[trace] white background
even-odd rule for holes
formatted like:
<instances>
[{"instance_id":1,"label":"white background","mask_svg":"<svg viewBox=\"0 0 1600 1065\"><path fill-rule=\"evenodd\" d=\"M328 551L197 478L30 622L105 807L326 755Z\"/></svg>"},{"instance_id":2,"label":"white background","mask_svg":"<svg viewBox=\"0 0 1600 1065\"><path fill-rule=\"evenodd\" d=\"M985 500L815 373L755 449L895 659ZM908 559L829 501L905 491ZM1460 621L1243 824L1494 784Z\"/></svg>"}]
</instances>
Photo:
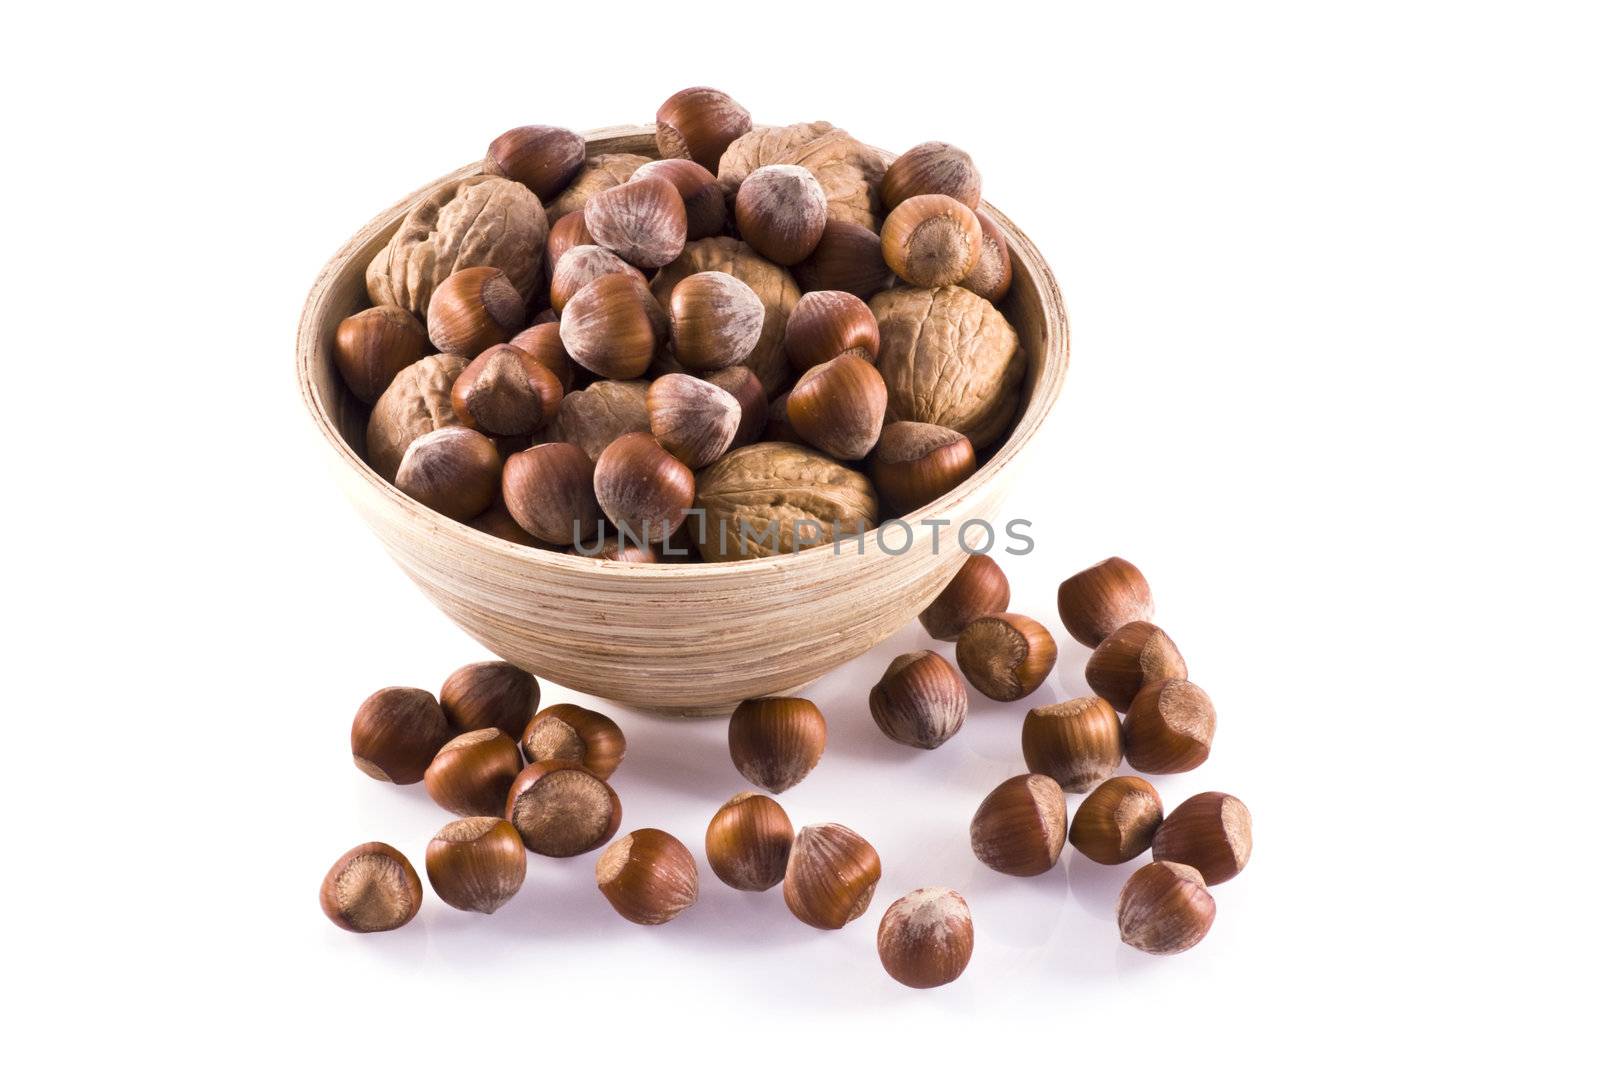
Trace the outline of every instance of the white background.
<instances>
[{"instance_id":1,"label":"white background","mask_svg":"<svg viewBox=\"0 0 1600 1065\"><path fill-rule=\"evenodd\" d=\"M1577 1054L1575 1021L1593 1005L1594 858L1597 257L1596 32L1582 4L723 5L388 5L124 7L10 16L0 71L7 102L5 333L10 346L7 529L6 961L11 1034L42 1056L148 1047L176 1056L623 1060L626 1052L740 1061L1136 1055L1218 1060L1476 1051ZM482 651L425 603L339 498L292 386L291 351L301 301L324 260L371 215L526 121L582 128L649 119L668 93L697 82L727 88L767 124L825 118L892 150L937 137L972 151L992 199L1035 239L1053 265L1073 316L1073 361L1059 412L1008 508L1036 523L1038 553L1008 562L1017 608L1052 621L1056 582L1111 552L1145 568L1167 626L1220 710L1215 756L1195 774L1157 781L1168 806L1204 788L1234 791L1254 810L1257 850L1247 873L1218 889L1215 931L1186 956L1148 959L1117 943L1113 899L1125 874L1073 860L1033 881L992 875L970 856L965 825L981 796L1020 767L1017 706L975 703L965 731L930 755L888 744L866 718L865 693L892 655L925 643L915 626L809 692L831 719L828 755L784 801L797 823L838 819L876 843L886 872L869 915L836 934L801 927L774 894L745 898L704 873L701 903L668 927L642 930L614 917L592 886L592 858L533 861L523 894L493 919L453 912L433 898L402 932L353 937L323 920L314 893L331 859L356 842L384 838L417 860L443 816L420 790L380 787L349 766L347 722L371 688L437 683ZM706 818L742 782L727 761L722 723L665 723L618 711L631 745L617 777L628 829L654 824L699 848ZM872 939L885 904L927 883L955 886L972 902L978 947L965 977L935 993L903 990L880 971ZM1084 649L1068 644L1038 702L1083 693Z\"/></svg>"}]
</instances>

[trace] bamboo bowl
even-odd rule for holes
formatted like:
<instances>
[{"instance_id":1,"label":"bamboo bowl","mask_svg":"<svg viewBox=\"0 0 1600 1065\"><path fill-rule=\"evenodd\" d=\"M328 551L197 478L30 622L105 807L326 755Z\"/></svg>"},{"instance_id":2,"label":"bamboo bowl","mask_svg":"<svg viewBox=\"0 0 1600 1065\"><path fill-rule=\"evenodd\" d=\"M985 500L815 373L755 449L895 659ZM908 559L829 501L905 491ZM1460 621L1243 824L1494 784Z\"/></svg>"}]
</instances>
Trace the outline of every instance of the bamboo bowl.
<instances>
[{"instance_id":1,"label":"bamboo bowl","mask_svg":"<svg viewBox=\"0 0 1600 1065\"><path fill-rule=\"evenodd\" d=\"M1059 396L1069 357L1067 313L1053 276L1032 242L1000 212L984 204L1010 243L1015 283L1002 308L1016 329L1029 361L1019 418L1011 434L971 479L907 518L910 529L888 529L881 544L869 533L864 552L848 541L839 553L826 545L786 556L710 564L654 565L583 558L516 545L455 522L411 500L369 468L363 457L366 409L347 392L332 361L332 341L339 321L367 305L364 268L391 236L412 204L440 186L481 170L476 162L430 184L369 222L325 265L306 302L297 339L296 371L303 400L324 441L340 485L391 556L435 605L494 654L561 685L647 711L692 716L728 713L740 699L794 690L865 652L915 617L949 580L966 556L951 547L951 532L970 519L993 521L1013 474ZM655 157L653 126L607 128L587 133L590 154L628 152ZM923 518L948 520L937 555Z\"/></svg>"}]
</instances>

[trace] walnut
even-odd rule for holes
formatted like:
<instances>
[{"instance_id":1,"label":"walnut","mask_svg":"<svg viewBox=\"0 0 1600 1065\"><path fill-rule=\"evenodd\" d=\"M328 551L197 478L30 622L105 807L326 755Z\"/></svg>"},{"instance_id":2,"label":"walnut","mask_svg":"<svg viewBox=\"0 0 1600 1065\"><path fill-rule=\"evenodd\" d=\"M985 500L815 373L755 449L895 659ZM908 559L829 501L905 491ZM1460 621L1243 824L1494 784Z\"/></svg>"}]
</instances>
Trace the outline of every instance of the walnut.
<instances>
[{"instance_id":1,"label":"walnut","mask_svg":"<svg viewBox=\"0 0 1600 1065\"><path fill-rule=\"evenodd\" d=\"M745 177L760 167L772 164L798 164L810 170L818 179L827 197L829 217L877 229L878 187L884 175L885 163L878 153L827 122L815 122L782 127L757 128L734 141L721 158L718 177L731 196Z\"/></svg>"},{"instance_id":2,"label":"walnut","mask_svg":"<svg viewBox=\"0 0 1600 1065\"><path fill-rule=\"evenodd\" d=\"M750 287L762 301L765 313L760 336L754 348L743 364L756 373L769 395L775 395L787 386L792 371L783 350L783 340L789 315L800 297L800 290L789 271L760 257L749 245L730 237L714 237L689 243L680 257L658 271L651 284L652 291L663 308L669 308L671 294L677 283L692 274L704 271L715 271L730 274Z\"/></svg>"},{"instance_id":3,"label":"walnut","mask_svg":"<svg viewBox=\"0 0 1600 1065\"><path fill-rule=\"evenodd\" d=\"M696 506L706 511L703 519L692 515L686 525L694 533L701 556L711 562L770 556L795 551L797 542L830 543L837 531L841 537L872 529L876 524L879 503L868 478L808 448L790 443L766 442L734 450L697 474Z\"/></svg>"},{"instance_id":4,"label":"walnut","mask_svg":"<svg viewBox=\"0 0 1600 1065\"><path fill-rule=\"evenodd\" d=\"M1015 331L991 303L963 288L952 286L937 289L897 288L878 294L870 302L881 332L877 365L888 387L888 420L932 423L966 434L978 449L997 440L1008 426L1018 404L1025 363Z\"/></svg>"},{"instance_id":5,"label":"walnut","mask_svg":"<svg viewBox=\"0 0 1600 1065\"><path fill-rule=\"evenodd\" d=\"M614 381L601 379L578 391L569 393L563 397L551 439L579 445L594 462L607 445L626 433L650 430L650 423L646 405L649 383L641 380Z\"/></svg>"},{"instance_id":6,"label":"walnut","mask_svg":"<svg viewBox=\"0 0 1600 1065\"><path fill-rule=\"evenodd\" d=\"M582 210L590 197L597 193L626 182L638 168L651 160L644 156L623 153L597 155L587 160L567 188L546 206L549 221L553 224L565 215Z\"/></svg>"},{"instance_id":7,"label":"walnut","mask_svg":"<svg viewBox=\"0 0 1600 1065\"><path fill-rule=\"evenodd\" d=\"M367 446L368 460L373 469L388 480L394 480L403 456L411 442L434 429L462 424L452 407L451 392L456 379L470 361L455 355L437 354L422 358L401 371L375 403L367 427Z\"/></svg>"},{"instance_id":8,"label":"walnut","mask_svg":"<svg viewBox=\"0 0 1600 1065\"><path fill-rule=\"evenodd\" d=\"M366 276L368 292L375 305L394 304L424 318L435 286L458 270L476 266L499 267L526 300L542 286L543 252L548 230L545 212L535 195L520 183L482 174L439 189L411 209L392 238L369 265Z\"/></svg>"}]
</instances>

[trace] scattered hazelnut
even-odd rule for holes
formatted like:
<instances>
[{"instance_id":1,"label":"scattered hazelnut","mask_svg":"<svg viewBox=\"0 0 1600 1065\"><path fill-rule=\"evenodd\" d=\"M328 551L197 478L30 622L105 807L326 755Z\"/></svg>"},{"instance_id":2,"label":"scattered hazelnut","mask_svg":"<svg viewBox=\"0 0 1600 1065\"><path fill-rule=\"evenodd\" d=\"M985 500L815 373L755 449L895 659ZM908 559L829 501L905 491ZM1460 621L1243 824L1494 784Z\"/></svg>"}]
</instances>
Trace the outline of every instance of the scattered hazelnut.
<instances>
[{"instance_id":1,"label":"scattered hazelnut","mask_svg":"<svg viewBox=\"0 0 1600 1065\"><path fill-rule=\"evenodd\" d=\"M1153 855L1156 860L1175 862L1195 868L1209 887L1224 883L1238 875L1249 861L1252 848L1252 826L1250 812L1240 800L1222 792L1206 792L1192 797L1180 804L1161 825L1154 838Z\"/></svg>"},{"instance_id":2,"label":"scattered hazelnut","mask_svg":"<svg viewBox=\"0 0 1600 1065\"><path fill-rule=\"evenodd\" d=\"M1187 679L1186 662L1165 632L1150 622L1140 620L1123 625L1101 642L1087 662L1085 672L1088 686L1119 711L1125 713L1140 689L1170 679Z\"/></svg>"},{"instance_id":3,"label":"scattered hazelnut","mask_svg":"<svg viewBox=\"0 0 1600 1065\"><path fill-rule=\"evenodd\" d=\"M933 651L923 650L897 656L869 694L869 708L874 721L889 739L913 747L935 750L960 729L965 721L968 705L967 693L959 675L945 658Z\"/></svg>"},{"instance_id":4,"label":"scattered hazelnut","mask_svg":"<svg viewBox=\"0 0 1600 1065\"><path fill-rule=\"evenodd\" d=\"M359 707L353 722L351 736L352 753L356 766L370 777L382 781L405 785L419 782L436 753L452 736L451 728L438 702L431 693L417 688L387 687L372 694Z\"/></svg>"},{"instance_id":5,"label":"scattered hazelnut","mask_svg":"<svg viewBox=\"0 0 1600 1065\"><path fill-rule=\"evenodd\" d=\"M754 792L742 792L730 799L714 814L707 829L705 847L708 863L717 877L726 884L740 891L766 891L783 881L795 832L786 813L774 799Z\"/></svg>"},{"instance_id":6,"label":"scattered hazelnut","mask_svg":"<svg viewBox=\"0 0 1600 1065\"><path fill-rule=\"evenodd\" d=\"M526 354L555 376L564 393L572 387L574 379L574 364L561 342L558 321L553 320L545 322L536 322L514 336L508 343Z\"/></svg>"},{"instance_id":7,"label":"scattered hazelnut","mask_svg":"<svg viewBox=\"0 0 1600 1065\"><path fill-rule=\"evenodd\" d=\"M1167 861L1156 861L1137 870L1126 883L1119 897L1117 920L1122 941L1144 952L1157 955L1176 954L1191 948L1205 936L1214 921L1215 903L1199 873L1189 866Z\"/></svg>"},{"instance_id":8,"label":"scattered hazelnut","mask_svg":"<svg viewBox=\"0 0 1600 1065\"><path fill-rule=\"evenodd\" d=\"M726 197L715 175L700 164L688 159L667 158L647 163L636 170L630 180L654 177L662 178L672 183L683 201L687 220L687 239L691 241L722 234L725 227L727 207Z\"/></svg>"},{"instance_id":9,"label":"scattered hazelnut","mask_svg":"<svg viewBox=\"0 0 1600 1065\"><path fill-rule=\"evenodd\" d=\"M393 930L407 924L421 908L421 882L410 862L396 848L380 842L368 842L345 852L333 865L321 885L320 900L323 911L335 925L348 931L364 933Z\"/></svg>"},{"instance_id":10,"label":"scattered hazelnut","mask_svg":"<svg viewBox=\"0 0 1600 1065\"><path fill-rule=\"evenodd\" d=\"M439 701L445 716L453 728L459 732L496 728L513 738L521 735L537 708L540 692L538 680L530 673L508 662L486 661L463 666L451 674L442 685Z\"/></svg>"},{"instance_id":11,"label":"scattered hazelnut","mask_svg":"<svg viewBox=\"0 0 1600 1065\"><path fill-rule=\"evenodd\" d=\"M970 910L964 898L953 890L942 888L923 888L912 892L890 905L881 921L877 938L878 953L885 970L897 981L912 988L925 989L951 983L961 975L970 960L974 941Z\"/></svg>"},{"instance_id":12,"label":"scattered hazelnut","mask_svg":"<svg viewBox=\"0 0 1600 1065\"><path fill-rule=\"evenodd\" d=\"M1086 646L1094 649L1119 628L1135 621L1148 620L1153 616L1154 607L1150 589L1142 573L1131 563L1117 557L1111 557L1070 577L1061 583L1058 590L1058 610L1069 635Z\"/></svg>"},{"instance_id":13,"label":"scattered hazelnut","mask_svg":"<svg viewBox=\"0 0 1600 1065\"><path fill-rule=\"evenodd\" d=\"M1159 774L1186 772L1201 765L1209 755L1216 723L1215 712L1210 699L1201 688L1185 679L1169 679L1142 689L1131 704L1124 723L1127 763L1141 772Z\"/></svg>"},{"instance_id":14,"label":"scattered hazelnut","mask_svg":"<svg viewBox=\"0 0 1600 1065\"><path fill-rule=\"evenodd\" d=\"M698 895L698 876L695 861L685 846L673 836L661 830L646 828L634 831L612 842L601 855L596 864L596 881L601 892L616 911L627 920L642 925L665 924L695 903Z\"/></svg>"},{"instance_id":15,"label":"scattered hazelnut","mask_svg":"<svg viewBox=\"0 0 1600 1065\"><path fill-rule=\"evenodd\" d=\"M970 555L943 590L919 615L919 620L930 636L936 640L955 641L970 623L985 615L1004 612L1009 605L1009 583L999 566L989 555Z\"/></svg>"},{"instance_id":16,"label":"scattered hazelnut","mask_svg":"<svg viewBox=\"0 0 1600 1065\"><path fill-rule=\"evenodd\" d=\"M503 343L523 328L526 314L523 298L504 272L495 267L469 267L450 275L434 289L427 310L428 336L440 352L473 356L498 343Z\"/></svg>"},{"instance_id":17,"label":"scattered hazelnut","mask_svg":"<svg viewBox=\"0 0 1600 1065\"><path fill-rule=\"evenodd\" d=\"M892 211L907 199L924 194L944 194L976 212L981 201L981 176L969 153L949 144L938 142L927 142L909 149L886 167L880 190L880 196L885 210Z\"/></svg>"},{"instance_id":18,"label":"scattered hazelnut","mask_svg":"<svg viewBox=\"0 0 1600 1065\"><path fill-rule=\"evenodd\" d=\"M597 848L613 838L621 821L621 802L609 785L574 762L547 760L525 766L512 784L505 808L505 819L513 824L528 849L549 857L571 857Z\"/></svg>"},{"instance_id":19,"label":"scattered hazelnut","mask_svg":"<svg viewBox=\"0 0 1600 1065\"><path fill-rule=\"evenodd\" d=\"M1068 834L1070 845L1098 864L1114 865L1128 862L1149 848L1162 821L1162 805L1158 793L1147 781L1132 775L1106 779L1085 798L1073 817Z\"/></svg>"},{"instance_id":20,"label":"scattered hazelnut","mask_svg":"<svg viewBox=\"0 0 1600 1065\"><path fill-rule=\"evenodd\" d=\"M710 373L705 379L731 394L740 407L740 419L730 449L753 443L760 439L767 422L769 408L766 392L754 372L743 366L734 366Z\"/></svg>"},{"instance_id":21,"label":"scattered hazelnut","mask_svg":"<svg viewBox=\"0 0 1600 1065\"><path fill-rule=\"evenodd\" d=\"M986 212L977 209L976 213L982 232L982 246L977 263L969 274L960 281L960 285L996 305L1009 293L1013 277L1008 244L1002 231Z\"/></svg>"},{"instance_id":22,"label":"scattered hazelnut","mask_svg":"<svg viewBox=\"0 0 1600 1065\"><path fill-rule=\"evenodd\" d=\"M441 828L427 845L425 865L430 885L444 902L457 909L487 914L494 913L520 890L526 873L526 851L516 830L510 823L497 816L483 816L452 821Z\"/></svg>"},{"instance_id":23,"label":"scattered hazelnut","mask_svg":"<svg viewBox=\"0 0 1600 1065\"><path fill-rule=\"evenodd\" d=\"M884 260L879 234L865 226L845 220L829 218L822 235L810 256L793 268L795 278L804 291L835 290L844 291L866 300L889 285L893 275Z\"/></svg>"},{"instance_id":24,"label":"scattered hazelnut","mask_svg":"<svg viewBox=\"0 0 1600 1065\"><path fill-rule=\"evenodd\" d=\"M1047 872L1056 865L1065 840L1067 827L1065 797L1056 782L1044 775L1030 774L1010 778L991 791L978 808L970 827L971 842L975 855L986 865L999 872L1016 876L1034 876Z\"/></svg>"},{"instance_id":25,"label":"scattered hazelnut","mask_svg":"<svg viewBox=\"0 0 1600 1065\"><path fill-rule=\"evenodd\" d=\"M552 224L546 242L546 257L547 275L554 280L556 268L566 253L578 246L594 246L594 241L585 224L583 211L578 210L564 216ZM552 297L552 309L555 304Z\"/></svg>"},{"instance_id":26,"label":"scattered hazelnut","mask_svg":"<svg viewBox=\"0 0 1600 1065\"><path fill-rule=\"evenodd\" d=\"M784 350L792 366L800 373L844 354L856 355L871 363L877 358L879 335L876 317L860 298L844 291L815 291L802 296L789 315L784 338Z\"/></svg>"},{"instance_id":27,"label":"scattered hazelnut","mask_svg":"<svg viewBox=\"0 0 1600 1065\"><path fill-rule=\"evenodd\" d=\"M794 430L808 444L835 458L852 460L864 458L877 443L883 424L888 398L883 378L872 364L859 356L846 354L806 370L789 394L786 417Z\"/></svg>"},{"instance_id":28,"label":"scattered hazelnut","mask_svg":"<svg viewBox=\"0 0 1600 1065\"><path fill-rule=\"evenodd\" d=\"M502 477L502 492L508 510L518 525L537 538L549 544L566 545L598 528L601 513L594 491L594 465L582 449L573 444L554 442L535 446L512 456L505 462Z\"/></svg>"},{"instance_id":29,"label":"scattered hazelnut","mask_svg":"<svg viewBox=\"0 0 1600 1065\"><path fill-rule=\"evenodd\" d=\"M881 863L876 850L861 836L842 825L829 823L808 826L798 831L790 851L783 882L783 896L791 912L804 923L823 930L837 930L865 913L881 875Z\"/></svg>"},{"instance_id":30,"label":"scattered hazelnut","mask_svg":"<svg viewBox=\"0 0 1600 1065\"><path fill-rule=\"evenodd\" d=\"M691 87L673 94L658 109L656 117L656 143L662 158L689 158L711 171L716 171L723 153L734 140L751 130L751 114L726 93L707 87Z\"/></svg>"},{"instance_id":31,"label":"scattered hazelnut","mask_svg":"<svg viewBox=\"0 0 1600 1065\"><path fill-rule=\"evenodd\" d=\"M419 502L448 517L464 522L480 514L493 503L500 484L503 463L494 442L481 433L457 424L434 430L419 437L410 444L402 457L395 479L396 487Z\"/></svg>"},{"instance_id":32,"label":"scattered hazelnut","mask_svg":"<svg viewBox=\"0 0 1600 1065\"><path fill-rule=\"evenodd\" d=\"M643 281L645 275L613 252L592 243L580 245L569 250L553 270L550 294L552 308L559 316L578 291L594 279L607 274L621 274ZM558 322L557 335L559 339L560 331Z\"/></svg>"},{"instance_id":33,"label":"scattered hazelnut","mask_svg":"<svg viewBox=\"0 0 1600 1065\"><path fill-rule=\"evenodd\" d=\"M956 650L957 662L969 682L983 694L996 701L1015 701L1031 693L1041 685L1055 664L1057 653L1055 641L1041 624L1026 616L1014 613L998 613L982 617L969 624L959 636Z\"/></svg>"},{"instance_id":34,"label":"scattered hazelnut","mask_svg":"<svg viewBox=\"0 0 1600 1065\"><path fill-rule=\"evenodd\" d=\"M586 143L582 136L569 130L543 125L529 125L508 130L490 143L483 172L519 182L528 187L541 201L552 199L570 183L584 162L586 155Z\"/></svg>"},{"instance_id":35,"label":"scattered hazelnut","mask_svg":"<svg viewBox=\"0 0 1600 1065\"><path fill-rule=\"evenodd\" d=\"M586 283L568 302L561 314L560 337L569 354L576 362L600 376L621 380L640 376L648 368L667 331L666 315L643 282L631 274L607 273Z\"/></svg>"},{"instance_id":36,"label":"scattered hazelnut","mask_svg":"<svg viewBox=\"0 0 1600 1065\"><path fill-rule=\"evenodd\" d=\"M455 381L452 391L452 406L464 427L498 435L513 435L537 432L556 417L563 392L562 385L554 373L532 355L510 344L497 344L476 357Z\"/></svg>"},{"instance_id":37,"label":"scattered hazelnut","mask_svg":"<svg viewBox=\"0 0 1600 1065\"><path fill-rule=\"evenodd\" d=\"M1099 697L1090 696L1030 709L1024 720L1022 731L1022 751L1029 771L1050 776L1067 792L1083 793L1115 772L1124 757L1121 723L1111 705Z\"/></svg>"},{"instance_id":38,"label":"scattered hazelnut","mask_svg":"<svg viewBox=\"0 0 1600 1065\"><path fill-rule=\"evenodd\" d=\"M498 728L485 728L458 736L446 743L434 758L425 773L424 782L429 795L439 806L461 817L498 815L504 808L510 785L522 768L522 758L515 742Z\"/></svg>"},{"instance_id":39,"label":"scattered hazelnut","mask_svg":"<svg viewBox=\"0 0 1600 1065\"><path fill-rule=\"evenodd\" d=\"M522 750L529 762L557 760L577 763L600 780L609 779L623 759L626 747L624 735L618 725L609 716L569 703L552 704L538 713L521 733Z\"/></svg>"},{"instance_id":40,"label":"scattered hazelnut","mask_svg":"<svg viewBox=\"0 0 1600 1065\"><path fill-rule=\"evenodd\" d=\"M660 177L639 178L636 172L627 182L597 193L588 199L584 208L585 225L595 243L612 251L634 266L652 269L670 263L681 255L687 239L687 216L683 200L672 182Z\"/></svg>"},{"instance_id":41,"label":"scattered hazelnut","mask_svg":"<svg viewBox=\"0 0 1600 1065\"><path fill-rule=\"evenodd\" d=\"M957 283L969 274L977 264L982 250L982 229L973 210L948 196L934 194L913 196L896 207L885 220L881 233L884 259L894 273L911 285L923 288L936 288Z\"/></svg>"},{"instance_id":42,"label":"scattered hazelnut","mask_svg":"<svg viewBox=\"0 0 1600 1065\"><path fill-rule=\"evenodd\" d=\"M729 392L713 383L674 372L658 378L651 384L647 398L651 432L668 452L692 470L713 462L728 450L738 431L742 415L739 401Z\"/></svg>"},{"instance_id":43,"label":"scattered hazelnut","mask_svg":"<svg viewBox=\"0 0 1600 1065\"><path fill-rule=\"evenodd\" d=\"M958 431L929 423L898 421L884 426L872 456L871 473L874 485L890 507L902 513L911 512L940 498L976 472L976 456L970 440Z\"/></svg>"},{"instance_id":44,"label":"scattered hazelnut","mask_svg":"<svg viewBox=\"0 0 1600 1065\"><path fill-rule=\"evenodd\" d=\"M826 720L814 703L807 699L790 697L769 697L746 700L740 703L729 720L729 750L734 765L747 780L773 793L780 793L799 783L819 762L826 743Z\"/></svg>"},{"instance_id":45,"label":"scattered hazelnut","mask_svg":"<svg viewBox=\"0 0 1600 1065\"><path fill-rule=\"evenodd\" d=\"M674 355L682 366L692 370L713 370L744 362L755 348L762 334L766 308L758 295L744 282L731 274L715 271L704 271L689 275L674 286L669 299L670 329Z\"/></svg>"},{"instance_id":46,"label":"scattered hazelnut","mask_svg":"<svg viewBox=\"0 0 1600 1065\"><path fill-rule=\"evenodd\" d=\"M670 453L649 433L626 433L606 447L594 467L594 493L603 512L623 535L647 542L665 539L682 524L694 502L695 482L693 471Z\"/></svg>"},{"instance_id":47,"label":"scattered hazelnut","mask_svg":"<svg viewBox=\"0 0 1600 1065\"><path fill-rule=\"evenodd\" d=\"M343 320L336 329L333 352L335 363L347 386L357 399L366 404L373 404L400 372L423 356L428 350L427 332L414 316L399 306L383 305L369 308Z\"/></svg>"},{"instance_id":48,"label":"scattered hazelnut","mask_svg":"<svg viewBox=\"0 0 1600 1065\"><path fill-rule=\"evenodd\" d=\"M734 204L736 223L742 238L766 259L783 266L795 265L811 254L819 242L827 220L828 202L823 188L811 171L799 165L775 164L757 168L739 185Z\"/></svg>"}]
</instances>

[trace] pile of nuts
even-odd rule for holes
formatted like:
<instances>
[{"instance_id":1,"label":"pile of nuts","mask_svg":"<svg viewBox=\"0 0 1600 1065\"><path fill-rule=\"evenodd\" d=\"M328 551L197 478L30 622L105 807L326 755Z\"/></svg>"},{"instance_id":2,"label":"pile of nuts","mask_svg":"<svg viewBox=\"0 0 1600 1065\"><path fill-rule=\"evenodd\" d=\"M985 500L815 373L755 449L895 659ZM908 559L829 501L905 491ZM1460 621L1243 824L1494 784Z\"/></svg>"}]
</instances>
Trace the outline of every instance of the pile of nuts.
<instances>
[{"instance_id":1,"label":"pile of nuts","mask_svg":"<svg viewBox=\"0 0 1600 1065\"><path fill-rule=\"evenodd\" d=\"M657 112L657 160L617 153L588 157L581 135L551 126L518 126L491 142L481 172L438 188L414 206L366 270L371 307L341 321L334 338L334 361L354 398L371 405L366 436L367 461L402 491L442 514L518 544L638 562L761 557L864 533L889 516L912 512L955 488L1006 435L1020 404L1025 360L1016 331L996 307L1012 286L1005 236L981 208L981 177L968 153L945 143L920 144L886 165L878 154L827 122L755 128L747 111L719 90L693 87L671 96Z\"/></svg>"}]
</instances>

